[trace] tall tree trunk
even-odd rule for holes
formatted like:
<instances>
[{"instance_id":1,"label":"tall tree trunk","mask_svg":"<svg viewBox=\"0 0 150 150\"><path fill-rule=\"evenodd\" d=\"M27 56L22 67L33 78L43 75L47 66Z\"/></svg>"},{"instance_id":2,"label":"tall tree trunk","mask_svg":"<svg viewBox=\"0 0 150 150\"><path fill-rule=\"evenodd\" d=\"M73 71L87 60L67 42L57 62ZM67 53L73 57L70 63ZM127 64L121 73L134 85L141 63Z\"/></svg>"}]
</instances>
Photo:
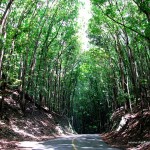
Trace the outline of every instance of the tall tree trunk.
<instances>
[{"instance_id":1,"label":"tall tree trunk","mask_svg":"<svg viewBox=\"0 0 150 150\"><path fill-rule=\"evenodd\" d=\"M119 56L119 65L121 77L121 81L122 89L124 93L122 94L126 94L124 95L128 94L127 86L127 82L126 77L124 71L125 73L125 65L123 60L124 60L123 52L122 51L121 46L121 42L120 44L118 33L116 36L116 49ZM125 108L126 110L130 109L131 110L130 106L131 106L129 99L130 98L125 97Z\"/></svg>"},{"instance_id":2,"label":"tall tree trunk","mask_svg":"<svg viewBox=\"0 0 150 150\"><path fill-rule=\"evenodd\" d=\"M9 0L9 1L4 12L0 21L0 25L1 25L0 29L0 33L5 40L5 41L1 41L4 43L5 43L6 39L6 34L7 36L6 29L6 24L8 16L10 12L10 10L14 0ZM0 80L2 77L2 68L4 53L4 45L1 50L0 57Z\"/></svg>"}]
</instances>

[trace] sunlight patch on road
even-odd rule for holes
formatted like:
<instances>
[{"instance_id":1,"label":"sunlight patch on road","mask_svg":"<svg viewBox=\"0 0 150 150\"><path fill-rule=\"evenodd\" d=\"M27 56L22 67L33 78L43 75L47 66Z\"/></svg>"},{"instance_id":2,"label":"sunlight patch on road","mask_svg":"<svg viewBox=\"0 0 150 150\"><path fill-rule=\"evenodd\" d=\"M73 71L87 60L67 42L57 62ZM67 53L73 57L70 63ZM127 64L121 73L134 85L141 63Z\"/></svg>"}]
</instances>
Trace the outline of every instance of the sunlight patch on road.
<instances>
[{"instance_id":1,"label":"sunlight patch on road","mask_svg":"<svg viewBox=\"0 0 150 150\"><path fill-rule=\"evenodd\" d=\"M76 150L77 150L75 143L75 139L77 138L73 138L72 143L73 149Z\"/></svg>"},{"instance_id":2,"label":"sunlight patch on road","mask_svg":"<svg viewBox=\"0 0 150 150\"><path fill-rule=\"evenodd\" d=\"M22 149L26 148L25 149L31 148L33 150L45 150L46 149L45 145L38 143L40 142L32 141L22 141L24 142L19 142L18 147ZM47 149L49 150L54 150L53 146L52 146ZM50 145L49 144L49 146L50 146Z\"/></svg>"}]
</instances>

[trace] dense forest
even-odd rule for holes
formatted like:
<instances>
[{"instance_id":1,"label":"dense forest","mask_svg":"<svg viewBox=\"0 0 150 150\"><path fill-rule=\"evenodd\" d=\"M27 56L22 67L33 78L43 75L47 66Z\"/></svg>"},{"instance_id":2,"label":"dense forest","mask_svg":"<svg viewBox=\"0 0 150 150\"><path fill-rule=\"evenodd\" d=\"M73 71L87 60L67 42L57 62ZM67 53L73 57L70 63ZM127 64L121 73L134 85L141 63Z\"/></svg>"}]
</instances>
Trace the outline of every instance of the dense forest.
<instances>
[{"instance_id":1,"label":"dense forest","mask_svg":"<svg viewBox=\"0 0 150 150\"><path fill-rule=\"evenodd\" d=\"M75 114L82 120L79 125L76 122L79 131L85 133L89 131L92 132L102 132L109 129L110 124L109 120L112 113L118 108L124 107L126 112L132 112L135 105L139 105L141 111L145 108L150 109L150 35L150 0L125 0L127 1L119 0L100 0L102 1L92 0L92 17L89 24L89 29L88 31L90 40L92 45L90 50L82 55L81 60L81 64L79 67L80 72L76 88L75 99Z\"/></svg>"},{"instance_id":2,"label":"dense forest","mask_svg":"<svg viewBox=\"0 0 150 150\"><path fill-rule=\"evenodd\" d=\"M77 20L79 14L79 10L82 4L77 0L0 0L0 92L0 106L1 118L5 111L3 108L3 103L11 90L17 91L19 95L18 101L20 108L24 114L26 114L27 104L29 100L34 102L39 107L58 114L67 116L73 124L75 129L78 133L94 133L107 131L111 125L110 120L111 115L117 108L124 108L126 112L132 112L134 106L138 106L142 113L146 109L150 110L150 17L150 0L91 0L92 9L91 12L92 16L89 22L87 34L90 42L89 50L81 51L83 43L79 40L79 32L80 27Z\"/></svg>"}]
</instances>

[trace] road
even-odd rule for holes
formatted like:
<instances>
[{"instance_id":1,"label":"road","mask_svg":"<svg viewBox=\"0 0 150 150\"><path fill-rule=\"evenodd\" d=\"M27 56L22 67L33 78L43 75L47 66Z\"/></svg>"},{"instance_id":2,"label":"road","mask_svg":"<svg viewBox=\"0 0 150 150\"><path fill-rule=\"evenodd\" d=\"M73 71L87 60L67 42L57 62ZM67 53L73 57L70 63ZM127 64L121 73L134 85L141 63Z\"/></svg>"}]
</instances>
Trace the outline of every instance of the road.
<instances>
[{"instance_id":1,"label":"road","mask_svg":"<svg viewBox=\"0 0 150 150\"><path fill-rule=\"evenodd\" d=\"M120 149L110 147L102 140L98 134L84 134L80 135L66 136L55 139L50 140L41 142L21 142L19 146L20 147L27 147L33 150L118 150Z\"/></svg>"}]
</instances>

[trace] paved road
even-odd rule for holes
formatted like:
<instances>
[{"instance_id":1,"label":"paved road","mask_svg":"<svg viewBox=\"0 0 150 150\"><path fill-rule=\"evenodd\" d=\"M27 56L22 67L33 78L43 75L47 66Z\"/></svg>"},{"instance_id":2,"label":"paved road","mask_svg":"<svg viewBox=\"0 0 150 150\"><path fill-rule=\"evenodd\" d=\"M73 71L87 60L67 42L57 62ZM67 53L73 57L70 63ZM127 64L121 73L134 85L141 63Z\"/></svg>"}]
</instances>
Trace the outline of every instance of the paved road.
<instances>
[{"instance_id":1,"label":"paved road","mask_svg":"<svg viewBox=\"0 0 150 150\"><path fill-rule=\"evenodd\" d=\"M86 135L81 135L67 136L55 139L42 142L21 142L20 145L22 147L33 147L30 149L35 150L118 150L120 149L110 147L104 142L102 140L98 134L84 134Z\"/></svg>"}]
</instances>

